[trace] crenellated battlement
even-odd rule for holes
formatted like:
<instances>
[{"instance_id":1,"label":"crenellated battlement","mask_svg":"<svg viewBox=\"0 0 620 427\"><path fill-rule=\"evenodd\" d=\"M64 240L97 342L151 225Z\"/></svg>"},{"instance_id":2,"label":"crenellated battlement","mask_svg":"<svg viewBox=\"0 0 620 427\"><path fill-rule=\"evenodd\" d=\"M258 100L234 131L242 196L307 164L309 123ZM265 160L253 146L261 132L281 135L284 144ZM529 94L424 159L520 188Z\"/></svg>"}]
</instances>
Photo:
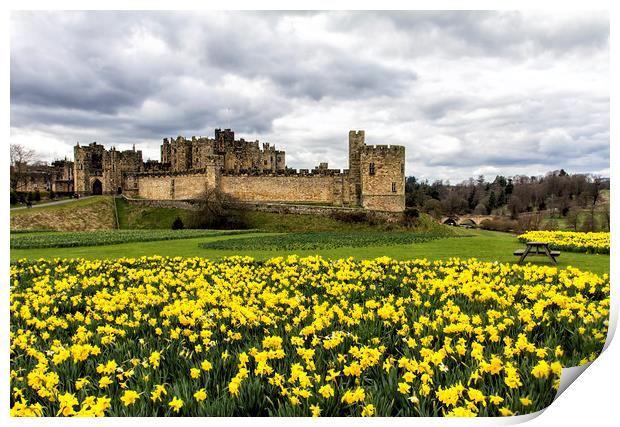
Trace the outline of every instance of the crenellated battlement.
<instances>
[{"instance_id":1,"label":"crenellated battlement","mask_svg":"<svg viewBox=\"0 0 620 427\"><path fill-rule=\"evenodd\" d=\"M374 152L375 153L380 154L382 153L400 155L404 155L405 151L405 147L398 145L383 145L379 144L377 145L365 145L363 148L363 152L368 153Z\"/></svg>"},{"instance_id":2,"label":"crenellated battlement","mask_svg":"<svg viewBox=\"0 0 620 427\"><path fill-rule=\"evenodd\" d=\"M348 175L348 170L334 169L303 169L305 168L295 169L287 168L289 169L270 172L269 171L251 170L229 171L222 171L220 176L298 176L344 176Z\"/></svg>"},{"instance_id":3,"label":"crenellated battlement","mask_svg":"<svg viewBox=\"0 0 620 427\"><path fill-rule=\"evenodd\" d=\"M157 170L148 171L132 172L131 174L137 177L160 177L164 178L184 176L189 176L205 174L209 172L209 168L203 168L199 169L190 170L182 171L177 171L165 170L155 171Z\"/></svg>"},{"instance_id":4,"label":"crenellated battlement","mask_svg":"<svg viewBox=\"0 0 620 427\"><path fill-rule=\"evenodd\" d=\"M332 206L360 206L366 209L398 212L404 209L404 180L405 147L397 145L365 145L365 130L351 130L348 135L349 169L332 169L326 161L311 169L291 169L286 166L286 153L270 143L237 139L231 129L215 129L214 138L200 136L163 138L160 160L142 161L142 151L136 149L119 151L114 146L108 150L102 145L95 143L75 148L75 191L85 194L129 194L156 200L176 200L198 198L207 188L216 188L243 201L298 202L322 203Z\"/></svg>"}]
</instances>

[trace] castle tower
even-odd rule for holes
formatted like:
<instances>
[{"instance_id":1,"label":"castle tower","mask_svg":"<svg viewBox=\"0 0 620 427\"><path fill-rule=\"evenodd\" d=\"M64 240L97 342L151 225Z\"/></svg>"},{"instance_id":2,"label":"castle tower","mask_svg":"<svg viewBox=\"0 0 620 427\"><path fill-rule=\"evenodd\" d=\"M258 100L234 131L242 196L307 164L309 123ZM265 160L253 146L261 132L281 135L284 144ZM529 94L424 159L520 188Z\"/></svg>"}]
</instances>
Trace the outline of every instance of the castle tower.
<instances>
[{"instance_id":1,"label":"castle tower","mask_svg":"<svg viewBox=\"0 0 620 427\"><path fill-rule=\"evenodd\" d=\"M113 148L107 150L101 145L94 142L86 146L75 145L74 150L74 191L81 194L121 194L125 185L123 177L125 173L139 172L142 168L142 152L131 150L120 152Z\"/></svg>"},{"instance_id":2,"label":"castle tower","mask_svg":"<svg viewBox=\"0 0 620 427\"><path fill-rule=\"evenodd\" d=\"M175 172L186 171L192 169L192 140L187 140L183 136L179 136L175 139L171 137L170 150L170 158L171 170Z\"/></svg>"},{"instance_id":3,"label":"castle tower","mask_svg":"<svg viewBox=\"0 0 620 427\"><path fill-rule=\"evenodd\" d=\"M216 145L217 151L221 152L226 151L226 147L230 147L234 146L234 132L230 129L224 129L223 131L219 128L215 128L215 135Z\"/></svg>"},{"instance_id":4,"label":"castle tower","mask_svg":"<svg viewBox=\"0 0 620 427\"><path fill-rule=\"evenodd\" d=\"M105 148L101 145L94 142L86 146L75 145L74 150L74 175L75 183L74 188L75 192L82 194L102 194L108 189L104 189L104 181L103 177L104 171L104 158Z\"/></svg>"},{"instance_id":5,"label":"castle tower","mask_svg":"<svg viewBox=\"0 0 620 427\"><path fill-rule=\"evenodd\" d=\"M164 164L170 164L171 162L171 145L167 137L163 139L163 143L161 146L161 163Z\"/></svg>"},{"instance_id":6,"label":"castle tower","mask_svg":"<svg viewBox=\"0 0 620 427\"><path fill-rule=\"evenodd\" d=\"M393 145L367 145L362 148L360 158L361 192L361 205L366 209L398 212L405 210L405 176L404 172L405 162L405 147Z\"/></svg>"},{"instance_id":7,"label":"castle tower","mask_svg":"<svg viewBox=\"0 0 620 427\"><path fill-rule=\"evenodd\" d=\"M350 129L349 134L349 177L351 200L351 204L356 205L362 205L361 201L362 188L360 163L362 150L365 145L365 134L364 130L355 131Z\"/></svg>"}]
</instances>

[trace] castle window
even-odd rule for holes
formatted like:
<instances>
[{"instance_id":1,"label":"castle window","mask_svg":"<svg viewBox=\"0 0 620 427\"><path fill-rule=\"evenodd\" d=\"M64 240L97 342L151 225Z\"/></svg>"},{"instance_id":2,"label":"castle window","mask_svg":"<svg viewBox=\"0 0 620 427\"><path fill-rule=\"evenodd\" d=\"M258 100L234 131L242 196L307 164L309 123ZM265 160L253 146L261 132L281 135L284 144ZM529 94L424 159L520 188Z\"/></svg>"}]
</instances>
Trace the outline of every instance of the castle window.
<instances>
[{"instance_id":1,"label":"castle window","mask_svg":"<svg viewBox=\"0 0 620 427\"><path fill-rule=\"evenodd\" d=\"M369 175L375 175L375 165L374 163L370 163L369 166Z\"/></svg>"},{"instance_id":2,"label":"castle window","mask_svg":"<svg viewBox=\"0 0 620 427\"><path fill-rule=\"evenodd\" d=\"M396 193L397 189L396 191L396 183L394 182L392 182L392 192L395 193Z\"/></svg>"},{"instance_id":3,"label":"castle window","mask_svg":"<svg viewBox=\"0 0 620 427\"><path fill-rule=\"evenodd\" d=\"M401 174L404 174L405 168L405 166L403 162L401 165Z\"/></svg>"}]
</instances>

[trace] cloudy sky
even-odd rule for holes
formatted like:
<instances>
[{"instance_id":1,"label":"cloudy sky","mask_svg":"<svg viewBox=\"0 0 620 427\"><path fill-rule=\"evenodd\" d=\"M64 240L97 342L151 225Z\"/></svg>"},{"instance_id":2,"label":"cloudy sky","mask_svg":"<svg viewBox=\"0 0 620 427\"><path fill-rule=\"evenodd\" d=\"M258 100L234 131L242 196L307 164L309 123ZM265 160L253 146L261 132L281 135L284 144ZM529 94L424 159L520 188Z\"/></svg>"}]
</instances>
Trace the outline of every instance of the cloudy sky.
<instances>
[{"instance_id":1,"label":"cloudy sky","mask_svg":"<svg viewBox=\"0 0 620 427\"><path fill-rule=\"evenodd\" d=\"M157 159L162 138L183 135L212 136L215 127L233 127L238 137L272 143L287 152L287 166L307 169L327 160L332 168L347 168L347 138L349 129L365 129L367 144L397 144L406 146L406 174L431 180L442 179L455 183L475 175L536 175L561 168L571 173L588 172L609 176L609 16L603 12L369 12L300 12L197 12L16 12L11 14L11 142L34 148L43 161L72 155L74 143L97 142L125 150L135 143L146 158Z\"/></svg>"}]
</instances>

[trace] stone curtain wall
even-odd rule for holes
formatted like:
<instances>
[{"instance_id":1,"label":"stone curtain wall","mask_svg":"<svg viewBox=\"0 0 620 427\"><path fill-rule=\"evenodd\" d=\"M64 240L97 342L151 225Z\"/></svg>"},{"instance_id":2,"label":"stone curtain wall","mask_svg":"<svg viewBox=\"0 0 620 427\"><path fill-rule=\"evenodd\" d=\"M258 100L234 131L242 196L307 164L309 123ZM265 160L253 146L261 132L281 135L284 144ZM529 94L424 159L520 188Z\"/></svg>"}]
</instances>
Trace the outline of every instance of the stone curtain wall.
<instances>
[{"instance_id":1,"label":"stone curtain wall","mask_svg":"<svg viewBox=\"0 0 620 427\"><path fill-rule=\"evenodd\" d=\"M138 196L148 199L175 200L195 199L200 198L206 189L216 187L216 180L215 171L212 169L200 173L192 174L172 174L142 175L138 176L139 187Z\"/></svg>"},{"instance_id":2,"label":"stone curtain wall","mask_svg":"<svg viewBox=\"0 0 620 427\"><path fill-rule=\"evenodd\" d=\"M93 183L100 180L103 194L123 193L148 199L172 200L197 199L209 188L216 188L239 200L249 202L275 202L319 204L333 206L361 207L370 210L399 212L405 209L404 179L405 148L401 146L366 145L364 130L349 132L349 169L342 171L328 168L328 163L322 163L310 173L306 168L298 171L285 170L285 153L266 143L260 146L258 141L234 140L234 131L215 129L215 139L193 137L190 141L181 136L175 139L164 139L161 149L162 162L150 161L143 164L141 151L132 150L118 151L114 148L107 150L100 144L94 143L74 148L75 162L74 169L75 191L82 194L89 194L94 191Z\"/></svg>"},{"instance_id":3,"label":"stone curtain wall","mask_svg":"<svg viewBox=\"0 0 620 427\"><path fill-rule=\"evenodd\" d=\"M125 200L131 205L135 206L153 208L183 209L192 210L198 210L200 207L198 201L192 200L166 200L140 199L129 197L123 194L121 197Z\"/></svg>"},{"instance_id":4,"label":"stone curtain wall","mask_svg":"<svg viewBox=\"0 0 620 427\"><path fill-rule=\"evenodd\" d=\"M191 174L139 174L126 180L128 184L135 179L138 181L137 196L146 199L173 200L199 199L204 189L218 187L223 193L228 194L240 201L247 202L266 202L313 203L337 206L349 205L348 183L345 175L340 174L330 175L303 175L283 176L260 175L256 176L248 175L223 175L218 177L213 168L207 168L206 172ZM127 190L128 195L133 193Z\"/></svg>"},{"instance_id":5,"label":"stone curtain wall","mask_svg":"<svg viewBox=\"0 0 620 427\"><path fill-rule=\"evenodd\" d=\"M337 176L278 176L222 175L220 185L222 192L229 194L238 200L251 202L255 201L270 202L313 202L339 206L343 203L342 196L339 201L335 194L335 186L342 186L342 180Z\"/></svg>"},{"instance_id":6,"label":"stone curtain wall","mask_svg":"<svg viewBox=\"0 0 620 427\"><path fill-rule=\"evenodd\" d=\"M372 216L375 220L391 222L397 222L401 220L403 214L400 212L378 211L369 212L365 209L359 208L319 206L261 202L234 202L232 203L227 203L226 207L234 209L245 209L255 211L283 214L314 215L330 216L337 212L356 213L365 213ZM193 200L158 200L136 199L123 195L122 197L130 204L136 206L155 208L170 208L194 210L200 209L197 201Z\"/></svg>"}]
</instances>

